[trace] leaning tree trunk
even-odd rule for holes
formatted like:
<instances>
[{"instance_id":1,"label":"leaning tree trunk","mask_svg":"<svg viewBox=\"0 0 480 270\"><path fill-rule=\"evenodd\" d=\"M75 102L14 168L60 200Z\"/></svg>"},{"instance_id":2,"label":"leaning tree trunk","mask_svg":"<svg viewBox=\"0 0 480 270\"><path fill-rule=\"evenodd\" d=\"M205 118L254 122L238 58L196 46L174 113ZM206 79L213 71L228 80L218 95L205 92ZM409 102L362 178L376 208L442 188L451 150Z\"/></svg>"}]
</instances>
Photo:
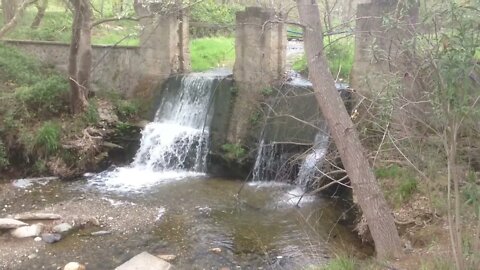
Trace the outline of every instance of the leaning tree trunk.
<instances>
[{"instance_id":1,"label":"leaning tree trunk","mask_svg":"<svg viewBox=\"0 0 480 270\"><path fill-rule=\"evenodd\" d=\"M34 29L38 28L40 24L44 17L48 4L48 0L38 0L36 3L37 13L31 25L31 28Z\"/></svg>"},{"instance_id":2,"label":"leaning tree trunk","mask_svg":"<svg viewBox=\"0 0 480 270\"><path fill-rule=\"evenodd\" d=\"M90 30L91 20L91 12L89 0L69 0L72 4L74 12L74 18L72 28L72 39L70 47L68 72L71 91L71 105L72 113L76 114L84 111L88 105L87 97L88 97L91 62L91 34Z\"/></svg>"},{"instance_id":3,"label":"leaning tree trunk","mask_svg":"<svg viewBox=\"0 0 480 270\"><path fill-rule=\"evenodd\" d=\"M334 79L328 68L327 61L323 49L323 37L318 6L315 0L297 0L297 5L301 22L304 27L305 50L308 62L309 76L315 90L315 96L317 101L330 129L333 139L338 149L343 163L351 181L354 193L366 219L375 245L376 252L378 258L397 257L402 255L401 242L394 221L393 217L375 177L365 154L355 127L335 86Z\"/></svg>"},{"instance_id":4,"label":"leaning tree trunk","mask_svg":"<svg viewBox=\"0 0 480 270\"><path fill-rule=\"evenodd\" d=\"M14 17L16 13L18 4L17 0L2 0L1 2L2 4L4 20L4 24L6 24L10 22Z\"/></svg>"}]
</instances>

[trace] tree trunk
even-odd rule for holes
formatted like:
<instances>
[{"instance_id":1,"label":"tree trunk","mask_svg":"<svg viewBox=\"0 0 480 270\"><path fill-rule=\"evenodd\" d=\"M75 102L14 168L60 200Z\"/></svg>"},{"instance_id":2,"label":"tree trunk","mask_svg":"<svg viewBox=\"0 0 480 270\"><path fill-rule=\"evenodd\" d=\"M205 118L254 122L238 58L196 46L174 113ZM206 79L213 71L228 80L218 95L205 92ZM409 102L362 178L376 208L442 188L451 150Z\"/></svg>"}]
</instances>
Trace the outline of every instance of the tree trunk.
<instances>
[{"instance_id":1,"label":"tree trunk","mask_svg":"<svg viewBox=\"0 0 480 270\"><path fill-rule=\"evenodd\" d=\"M355 127L336 88L333 77L329 70L326 58L323 51L323 37L318 6L315 0L297 0L297 4L300 20L304 27L305 50L308 62L309 76L314 88L317 101L330 129L334 141L338 149L343 163L351 181L354 193L366 219L374 242L378 258L398 257L402 255L401 242L395 225L393 216L386 202L382 192L376 180L362 146Z\"/></svg>"},{"instance_id":2,"label":"tree trunk","mask_svg":"<svg viewBox=\"0 0 480 270\"><path fill-rule=\"evenodd\" d=\"M0 39L1 39L9 32L14 29L27 6L34 2L34 0L24 0L24 2L15 11L14 15L0 30ZM6 8L4 5L4 9Z\"/></svg>"},{"instance_id":3,"label":"tree trunk","mask_svg":"<svg viewBox=\"0 0 480 270\"><path fill-rule=\"evenodd\" d=\"M91 34L90 30L91 18L91 12L89 0L70 0L72 4L74 12L74 18L72 28L72 39L70 47L68 72L71 91L71 105L72 113L76 114L84 111L88 105L87 97L90 85L89 84L91 65Z\"/></svg>"},{"instance_id":4,"label":"tree trunk","mask_svg":"<svg viewBox=\"0 0 480 270\"><path fill-rule=\"evenodd\" d=\"M2 4L4 20L4 24L8 24L14 17L16 13L18 4L17 0L1 0Z\"/></svg>"},{"instance_id":5,"label":"tree trunk","mask_svg":"<svg viewBox=\"0 0 480 270\"><path fill-rule=\"evenodd\" d=\"M31 25L31 28L34 29L38 28L45 14L48 4L48 0L38 0L36 3L37 13Z\"/></svg>"}]
</instances>

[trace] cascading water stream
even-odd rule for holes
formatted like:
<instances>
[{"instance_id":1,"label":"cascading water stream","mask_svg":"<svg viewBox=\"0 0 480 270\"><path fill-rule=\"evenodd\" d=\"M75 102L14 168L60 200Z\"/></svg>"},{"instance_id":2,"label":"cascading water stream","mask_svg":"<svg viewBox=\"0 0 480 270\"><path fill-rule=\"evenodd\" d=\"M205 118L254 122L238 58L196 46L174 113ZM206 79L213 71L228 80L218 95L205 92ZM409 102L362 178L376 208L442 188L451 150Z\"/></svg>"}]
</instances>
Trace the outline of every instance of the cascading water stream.
<instances>
[{"instance_id":1,"label":"cascading water stream","mask_svg":"<svg viewBox=\"0 0 480 270\"><path fill-rule=\"evenodd\" d=\"M165 98L156 113L154 121L146 126L142 134L141 146L136 155L132 166L139 167L155 171L184 171L205 172L206 166L206 158L208 151L208 134L211 117L209 107L211 97L213 93L213 83L215 78L193 74L183 78L180 89L170 98Z\"/></svg>"},{"instance_id":2,"label":"cascading water stream","mask_svg":"<svg viewBox=\"0 0 480 270\"><path fill-rule=\"evenodd\" d=\"M328 148L329 138L328 134L322 131L317 134L315 138L314 145L309 153L305 157L300 167L298 175L296 180L296 184L304 188L306 188L309 183L315 175L317 171L317 167L321 166L325 156Z\"/></svg>"},{"instance_id":3,"label":"cascading water stream","mask_svg":"<svg viewBox=\"0 0 480 270\"><path fill-rule=\"evenodd\" d=\"M159 107L155 115L154 121L148 124L143 130L140 148L137 152L133 161L130 166L117 168L94 176L92 183L96 185L103 185L111 189L130 191L145 188L162 181L202 175L206 172L206 164L209 142L209 130L212 117L212 99L219 80L223 78L225 74L209 73L194 73L183 77L179 89L166 89Z\"/></svg>"}]
</instances>

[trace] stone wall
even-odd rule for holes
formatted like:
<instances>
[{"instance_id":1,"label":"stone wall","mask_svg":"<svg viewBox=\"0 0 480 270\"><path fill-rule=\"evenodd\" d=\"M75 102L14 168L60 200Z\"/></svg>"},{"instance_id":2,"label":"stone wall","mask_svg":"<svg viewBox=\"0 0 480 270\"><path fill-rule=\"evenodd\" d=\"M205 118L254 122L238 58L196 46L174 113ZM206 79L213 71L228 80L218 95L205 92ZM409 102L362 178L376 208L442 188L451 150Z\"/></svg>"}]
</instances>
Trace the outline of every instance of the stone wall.
<instances>
[{"instance_id":1,"label":"stone wall","mask_svg":"<svg viewBox=\"0 0 480 270\"><path fill-rule=\"evenodd\" d=\"M236 46L236 58L233 72L237 93L232 115L228 137L232 143L242 143L245 141L249 127L249 118L257 109L262 97L262 90L281 80L285 70L286 56L286 26L280 22L279 17L273 10L256 7L249 7L244 11L238 12L236 16L236 34L235 38Z\"/></svg>"},{"instance_id":2,"label":"stone wall","mask_svg":"<svg viewBox=\"0 0 480 270\"><path fill-rule=\"evenodd\" d=\"M126 97L137 97L150 99L155 96L156 86L173 74L186 72L190 70L190 60L188 50L188 20L182 12L162 16L144 17L140 22L142 29L140 35L140 46L108 46L92 45L92 90L112 90ZM48 64L52 65L61 71L67 73L69 54L69 44L55 42L7 40L6 43L17 48L26 53L31 55Z\"/></svg>"},{"instance_id":3,"label":"stone wall","mask_svg":"<svg viewBox=\"0 0 480 270\"><path fill-rule=\"evenodd\" d=\"M121 94L128 96L137 83L140 72L139 68L142 64L139 51L139 47L111 46L97 46L92 46L92 80L93 90L104 89L112 90ZM33 41L7 40L6 43L38 59L43 62L53 66L58 70L67 73L69 52L69 44L53 42Z\"/></svg>"}]
</instances>

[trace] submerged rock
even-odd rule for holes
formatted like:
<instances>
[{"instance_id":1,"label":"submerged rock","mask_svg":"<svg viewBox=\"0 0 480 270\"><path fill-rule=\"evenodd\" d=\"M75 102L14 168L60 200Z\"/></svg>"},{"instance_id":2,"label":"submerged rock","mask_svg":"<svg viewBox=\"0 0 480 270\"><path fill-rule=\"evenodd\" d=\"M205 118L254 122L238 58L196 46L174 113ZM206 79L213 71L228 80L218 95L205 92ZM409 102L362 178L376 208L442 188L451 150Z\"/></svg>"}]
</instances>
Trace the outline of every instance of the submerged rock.
<instances>
[{"instance_id":1,"label":"submerged rock","mask_svg":"<svg viewBox=\"0 0 480 270\"><path fill-rule=\"evenodd\" d=\"M83 265L77 262L71 262L67 264L63 269L64 270L86 270L86 267Z\"/></svg>"},{"instance_id":2,"label":"submerged rock","mask_svg":"<svg viewBox=\"0 0 480 270\"><path fill-rule=\"evenodd\" d=\"M61 234L55 233L45 233L41 235L42 240L47 243L52 244L61 240L62 238Z\"/></svg>"},{"instance_id":3,"label":"submerged rock","mask_svg":"<svg viewBox=\"0 0 480 270\"><path fill-rule=\"evenodd\" d=\"M29 224L23 222L15 219L7 218L0 218L0 229L13 229L25 226L28 226Z\"/></svg>"},{"instance_id":4,"label":"submerged rock","mask_svg":"<svg viewBox=\"0 0 480 270\"><path fill-rule=\"evenodd\" d=\"M66 223L62 223L57 225L52 228L52 231L56 233L66 233L70 231L73 227L70 224Z\"/></svg>"},{"instance_id":5,"label":"submerged rock","mask_svg":"<svg viewBox=\"0 0 480 270\"><path fill-rule=\"evenodd\" d=\"M11 231L11 235L17 238L24 238L31 237L35 237L40 235L44 226L43 224L35 224L33 225L20 227Z\"/></svg>"},{"instance_id":6,"label":"submerged rock","mask_svg":"<svg viewBox=\"0 0 480 270\"><path fill-rule=\"evenodd\" d=\"M146 252L142 252L129 260L115 269L116 270L170 270L174 267L169 263L157 257Z\"/></svg>"},{"instance_id":7,"label":"submerged rock","mask_svg":"<svg viewBox=\"0 0 480 270\"><path fill-rule=\"evenodd\" d=\"M111 234L111 231L95 231L97 232L92 232L91 235L94 236L98 236L107 235Z\"/></svg>"}]
</instances>

